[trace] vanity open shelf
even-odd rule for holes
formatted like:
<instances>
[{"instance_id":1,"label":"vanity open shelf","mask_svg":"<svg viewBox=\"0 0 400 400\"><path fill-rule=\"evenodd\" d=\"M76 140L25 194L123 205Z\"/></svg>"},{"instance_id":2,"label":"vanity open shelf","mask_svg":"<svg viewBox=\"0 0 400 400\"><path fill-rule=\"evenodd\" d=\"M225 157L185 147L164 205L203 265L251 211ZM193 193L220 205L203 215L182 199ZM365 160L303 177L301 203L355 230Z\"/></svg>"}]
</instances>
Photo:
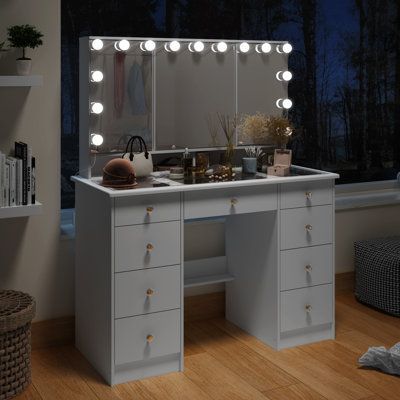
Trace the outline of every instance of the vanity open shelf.
<instances>
[{"instance_id":1,"label":"vanity open shelf","mask_svg":"<svg viewBox=\"0 0 400 400\"><path fill-rule=\"evenodd\" d=\"M34 204L22 206L2 207L0 207L0 219L9 218L26 217L36 215L41 215L43 206L39 201Z\"/></svg>"},{"instance_id":2,"label":"vanity open shelf","mask_svg":"<svg viewBox=\"0 0 400 400\"><path fill-rule=\"evenodd\" d=\"M229 282L234 280L234 276L233 276L228 273L224 274L219 274L203 276L191 278L185 278L184 283L184 287L187 288L207 285L212 284Z\"/></svg>"}]
</instances>

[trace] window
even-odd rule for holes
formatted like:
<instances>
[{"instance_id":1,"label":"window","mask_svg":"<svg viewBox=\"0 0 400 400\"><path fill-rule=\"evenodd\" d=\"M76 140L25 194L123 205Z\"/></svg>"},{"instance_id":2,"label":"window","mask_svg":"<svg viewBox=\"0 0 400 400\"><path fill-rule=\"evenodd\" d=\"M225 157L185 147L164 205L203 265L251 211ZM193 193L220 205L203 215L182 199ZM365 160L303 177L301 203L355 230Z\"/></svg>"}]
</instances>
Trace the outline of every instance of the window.
<instances>
[{"instance_id":1,"label":"window","mask_svg":"<svg viewBox=\"0 0 400 400\"><path fill-rule=\"evenodd\" d=\"M294 76L289 86L290 96L295 103L290 115L296 127L296 133L291 144L295 163L338 172L341 176L340 183L345 183L394 179L400 167L400 3L388 0L381 2L351 0L339 2L330 1L268 0L219 1L209 0L93 0L85 2L62 0L62 208L74 207L74 189L69 177L78 172L78 37L90 35L246 39L290 40L295 50L290 57L290 68Z\"/></svg>"}]
</instances>

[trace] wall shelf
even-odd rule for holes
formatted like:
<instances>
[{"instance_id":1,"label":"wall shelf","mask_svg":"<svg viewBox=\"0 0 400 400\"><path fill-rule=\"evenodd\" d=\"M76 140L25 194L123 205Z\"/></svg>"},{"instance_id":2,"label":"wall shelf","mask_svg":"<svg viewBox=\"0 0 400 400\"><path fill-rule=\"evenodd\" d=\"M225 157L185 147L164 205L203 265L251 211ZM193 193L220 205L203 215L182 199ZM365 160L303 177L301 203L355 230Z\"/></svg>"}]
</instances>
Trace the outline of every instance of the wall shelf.
<instances>
[{"instance_id":1,"label":"wall shelf","mask_svg":"<svg viewBox=\"0 0 400 400\"><path fill-rule=\"evenodd\" d=\"M0 87L37 87L43 85L43 76L39 75L30 75L26 76L12 75L7 76L5 75L0 75Z\"/></svg>"},{"instance_id":2,"label":"wall shelf","mask_svg":"<svg viewBox=\"0 0 400 400\"><path fill-rule=\"evenodd\" d=\"M23 206L4 207L0 207L0 219L11 218L26 217L36 215L41 215L43 206L40 202L36 202L35 204Z\"/></svg>"},{"instance_id":3,"label":"wall shelf","mask_svg":"<svg viewBox=\"0 0 400 400\"><path fill-rule=\"evenodd\" d=\"M206 285L226 282L233 281L234 277L232 275L225 273L227 274L222 274L210 275L192 278L185 278L184 283L184 287L186 288Z\"/></svg>"}]
</instances>

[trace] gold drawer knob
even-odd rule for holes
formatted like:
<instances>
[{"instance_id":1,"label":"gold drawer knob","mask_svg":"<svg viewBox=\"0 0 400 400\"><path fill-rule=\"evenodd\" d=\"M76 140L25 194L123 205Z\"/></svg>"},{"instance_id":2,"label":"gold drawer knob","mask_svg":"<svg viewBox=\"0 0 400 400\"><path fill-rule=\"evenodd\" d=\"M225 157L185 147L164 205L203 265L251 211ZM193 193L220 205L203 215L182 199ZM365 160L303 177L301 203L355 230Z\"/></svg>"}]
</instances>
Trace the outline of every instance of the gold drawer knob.
<instances>
[{"instance_id":1,"label":"gold drawer knob","mask_svg":"<svg viewBox=\"0 0 400 400\"><path fill-rule=\"evenodd\" d=\"M312 306L309 304L308 303L305 307L305 309L307 313L311 313L312 310Z\"/></svg>"},{"instance_id":2,"label":"gold drawer knob","mask_svg":"<svg viewBox=\"0 0 400 400\"><path fill-rule=\"evenodd\" d=\"M154 336L150 334L148 335L147 335L146 339L147 343L152 343L154 340Z\"/></svg>"},{"instance_id":3,"label":"gold drawer knob","mask_svg":"<svg viewBox=\"0 0 400 400\"><path fill-rule=\"evenodd\" d=\"M305 228L307 232L311 232L313 228L311 224L307 224L306 223Z\"/></svg>"},{"instance_id":4,"label":"gold drawer knob","mask_svg":"<svg viewBox=\"0 0 400 400\"><path fill-rule=\"evenodd\" d=\"M307 191L306 193L305 191L305 195L308 200L311 200L312 198L312 192L311 191Z\"/></svg>"},{"instance_id":5,"label":"gold drawer knob","mask_svg":"<svg viewBox=\"0 0 400 400\"><path fill-rule=\"evenodd\" d=\"M147 252L151 252L154 248L153 244L149 243L146 245Z\"/></svg>"},{"instance_id":6,"label":"gold drawer knob","mask_svg":"<svg viewBox=\"0 0 400 400\"><path fill-rule=\"evenodd\" d=\"M312 266L309 264L305 266L305 271L309 273L312 271Z\"/></svg>"},{"instance_id":7,"label":"gold drawer knob","mask_svg":"<svg viewBox=\"0 0 400 400\"><path fill-rule=\"evenodd\" d=\"M234 198L232 198L231 201L230 200L232 206L234 206L238 203L238 199Z\"/></svg>"},{"instance_id":8,"label":"gold drawer knob","mask_svg":"<svg viewBox=\"0 0 400 400\"><path fill-rule=\"evenodd\" d=\"M154 207L150 206L146 208L146 211L148 215L151 215L154 210Z\"/></svg>"},{"instance_id":9,"label":"gold drawer knob","mask_svg":"<svg viewBox=\"0 0 400 400\"><path fill-rule=\"evenodd\" d=\"M153 296L154 292L154 290L150 288L148 288L146 292L147 297L149 297Z\"/></svg>"}]
</instances>

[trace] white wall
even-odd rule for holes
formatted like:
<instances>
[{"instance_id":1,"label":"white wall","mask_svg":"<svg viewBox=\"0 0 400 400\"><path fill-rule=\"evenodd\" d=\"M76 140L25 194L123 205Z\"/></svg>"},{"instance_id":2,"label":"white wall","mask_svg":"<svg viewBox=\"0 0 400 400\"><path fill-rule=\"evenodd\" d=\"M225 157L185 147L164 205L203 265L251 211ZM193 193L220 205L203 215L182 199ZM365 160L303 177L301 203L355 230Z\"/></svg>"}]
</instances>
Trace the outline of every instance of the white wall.
<instances>
[{"instance_id":1,"label":"white wall","mask_svg":"<svg viewBox=\"0 0 400 400\"><path fill-rule=\"evenodd\" d=\"M13 148L14 140L21 140L30 144L37 159L37 197L44 205L44 215L29 218L0 220L0 289L6 288L27 291L37 299L37 319L44 319L71 314L73 307L73 265L64 258L64 254L70 254L71 243L67 242L60 243L59 236L60 181L60 0L0 0L0 42L6 38L6 28L15 24L34 24L44 35L44 45L34 50L28 50L28 54L33 60L33 73L43 75L44 83L43 87L29 89L25 88L0 88L0 148L4 151ZM4 58L0 59L0 74L14 74L16 52L12 51Z\"/></svg>"}]
</instances>

